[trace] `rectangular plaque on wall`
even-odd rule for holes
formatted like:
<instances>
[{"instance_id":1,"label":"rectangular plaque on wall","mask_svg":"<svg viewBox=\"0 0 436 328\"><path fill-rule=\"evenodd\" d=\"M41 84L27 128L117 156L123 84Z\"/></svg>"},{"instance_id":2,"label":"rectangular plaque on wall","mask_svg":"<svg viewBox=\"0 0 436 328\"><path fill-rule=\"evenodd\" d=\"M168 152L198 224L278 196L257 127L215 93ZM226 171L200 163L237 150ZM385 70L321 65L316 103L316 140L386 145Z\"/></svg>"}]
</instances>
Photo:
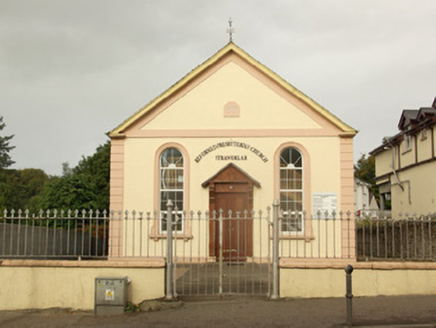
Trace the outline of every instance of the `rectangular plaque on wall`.
<instances>
[{"instance_id":1,"label":"rectangular plaque on wall","mask_svg":"<svg viewBox=\"0 0 436 328\"><path fill-rule=\"evenodd\" d=\"M335 211L337 212L337 193L331 192L332 193L326 192L320 192L316 193L313 193L312 200L312 214L314 218L318 218L318 212L321 212L321 218L325 218L325 212L327 211L330 216L332 212Z\"/></svg>"}]
</instances>

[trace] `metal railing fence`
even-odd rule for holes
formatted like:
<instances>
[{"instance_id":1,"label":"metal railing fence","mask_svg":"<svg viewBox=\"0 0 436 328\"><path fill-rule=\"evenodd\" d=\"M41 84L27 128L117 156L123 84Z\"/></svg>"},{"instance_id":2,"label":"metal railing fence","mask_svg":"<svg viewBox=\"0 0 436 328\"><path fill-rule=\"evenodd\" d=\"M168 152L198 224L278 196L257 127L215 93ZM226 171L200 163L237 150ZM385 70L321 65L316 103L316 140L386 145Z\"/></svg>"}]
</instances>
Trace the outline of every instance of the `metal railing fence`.
<instances>
[{"instance_id":1,"label":"metal railing fence","mask_svg":"<svg viewBox=\"0 0 436 328\"><path fill-rule=\"evenodd\" d=\"M24 211L4 210L0 219L0 258L7 259L107 259L108 247L109 219L106 212L80 211L60 211L54 210L40 211L37 215Z\"/></svg>"},{"instance_id":2,"label":"metal railing fence","mask_svg":"<svg viewBox=\"0 0 436 328\"><path fill-rule=\"evenodd\" d=\"M27 211L12 211L1 212L0 221L0 258L7 259L15 258L28 259L93 259L122 258L166 258L168 241L166 232L160 231L160 214L155 212L57 211L41 211L37 214L31 214ZM436 261L436 213L424 215L401 214L396 217L382 213L319 213L311 216L304 212L294 213L278 213L277 248L279 258L304 259L334 259L355 258L359 261ZM222 229L234 231L227 233L222 257L228 262L267 262L271 260L273 243L273 221L272 208L263 211L249 212L191 212L173 216L176 222L183 220L184 229L173 233L173 255L176 265L198 262L213 262L220 258L217 252L220 227L219 218L222 217ZM282 231L282 221L286 221L286 225L301 227L298 231Z\"/></svg>"},{"instance_id":3,"label":"metal railing fence","mask_svg":"<svg viewBox=\"0 0 436 328\"><path fill-rule=\"evenodd\" d=\"M279 222L285 221L294 226L301 226L302 228L298 232L279 231L279 254L280 258L304 259L336 259L353 258L355 253L355 241L354 237L355 221L351 213L321 212L311 215L304 211L302 212L282 213L279 217Z\"/></svg>"},{"instance_id":4,"label":"metal railing fence","mask_svg":"<svg viewBox=\"0 0 436 328\"><path fill-rule=\"evenodd\" d=\"M427 215L405 214L400 213L396 218L388 216L369 215L364 213L361 216L356 218L356 251L357 259L363 261L385 260L388 261L426 261L431 262L436 261L436 213L428 213Z\"/></svg>"}]
</instances>

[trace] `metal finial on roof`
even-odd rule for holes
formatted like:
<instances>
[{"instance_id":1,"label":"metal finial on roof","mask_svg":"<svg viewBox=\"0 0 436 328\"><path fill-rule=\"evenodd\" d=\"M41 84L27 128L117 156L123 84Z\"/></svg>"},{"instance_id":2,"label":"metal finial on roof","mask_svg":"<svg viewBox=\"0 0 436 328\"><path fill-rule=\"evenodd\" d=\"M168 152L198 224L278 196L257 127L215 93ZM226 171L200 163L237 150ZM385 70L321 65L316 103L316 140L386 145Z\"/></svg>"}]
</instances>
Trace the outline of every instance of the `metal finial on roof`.
<instances>
[{"instance_id":1,"label":"metal finial on roof","mask_svg":"<svg viewBox=\"0 0 436 328\"><path fill-rule=\"evenodd\" d=\"M232 36L234 32L235 34L235 31L233 27L232 26L232 20L230 17L228 22L229 24L229 29L228 27L227 32L229 35L229 42L232 42L233 41Z\"/></svg>"}]
</instances>

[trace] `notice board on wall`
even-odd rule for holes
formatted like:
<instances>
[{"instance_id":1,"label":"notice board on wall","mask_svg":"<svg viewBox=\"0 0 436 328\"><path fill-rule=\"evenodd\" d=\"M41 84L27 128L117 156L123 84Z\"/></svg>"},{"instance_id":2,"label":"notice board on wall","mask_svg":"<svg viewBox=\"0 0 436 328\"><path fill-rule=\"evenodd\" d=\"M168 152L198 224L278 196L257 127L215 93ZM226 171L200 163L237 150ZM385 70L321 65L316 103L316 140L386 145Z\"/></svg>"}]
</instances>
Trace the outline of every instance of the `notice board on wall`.
<instances>
[{"instance_id":1,"label":"notice board on wall","mask_svg":"<svg viewBox=\"0 0 436 328\"><path fill-rule=\"evenodd\" d=\"M330 215L333 211L337 212L337 193L333 192L317 192L312 194L312 214L314 218L318 218L318 212L321 212L321 218L325 218L325 214L326 210Z\"/></svg>"}]
</instances>

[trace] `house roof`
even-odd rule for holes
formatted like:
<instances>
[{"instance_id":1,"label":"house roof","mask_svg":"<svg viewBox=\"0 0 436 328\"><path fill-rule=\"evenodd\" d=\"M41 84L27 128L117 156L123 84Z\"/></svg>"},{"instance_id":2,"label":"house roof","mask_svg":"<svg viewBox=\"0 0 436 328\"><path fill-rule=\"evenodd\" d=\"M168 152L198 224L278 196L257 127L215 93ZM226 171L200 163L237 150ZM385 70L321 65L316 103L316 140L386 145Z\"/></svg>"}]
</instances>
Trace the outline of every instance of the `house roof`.
<instances>
[{"instance_id":1,"label":"house roof","mask_svg":"<svg viewBox=\"0 0 436 328\"><path fill-rule=\"evenodd\" d=\"M423 120L427 118L431 118L436 116L436 107L431 107L433 108L420 108L417 116L417 120L419 121Z\"/></svg>"},{"instance_id":2,"label":"house roof","mask_svg":"<svg viewBox=\"0 0 436 328\"><path fill-rule=\"evenodd\" d=\"M431 107L421 107L420 109L410 110L403 110L398 126L400 132L393 136L383 138L382 144L370 152L371 155L375 155L385 150L386 146L389 149L392 145L400 143L403 139L405 134L416 134L421 130L428 126L434 125L436 122L436 98Z\"/></svg>"},{"instance_id":3,"label":"house roof","mask_svg":"<svg viewBox=\"0 0 436 328\"><path fill-rule=\"evenodd\" d=\"M403 129L416 121L418 114L418 110L403 110L400 120L398 124L398 128L401 130L403 130Z\"/></svg>"},{"instance_id":4,"label":"house roof","mask_svg":"<svg viewBox=\"0 0 436 328\"><path fill-rule=\"evenodd\" d=\"M222 58L230 53L234 53L266 75L290 93L304 102L326 119L339 128L346 135L353 136L358 132L346 124L326 109L304 94L296 88L287 82L278 75L256 60L243 50L232 42L229 43L208 59L203 63L194 69L180 80L160 95L143 107L117 127L108 133L109 137L123 137L125 131L143 117L150 111L162 102L170 97L192 81L203 72L222 59Z\"/></svg>"}]
</instances>

